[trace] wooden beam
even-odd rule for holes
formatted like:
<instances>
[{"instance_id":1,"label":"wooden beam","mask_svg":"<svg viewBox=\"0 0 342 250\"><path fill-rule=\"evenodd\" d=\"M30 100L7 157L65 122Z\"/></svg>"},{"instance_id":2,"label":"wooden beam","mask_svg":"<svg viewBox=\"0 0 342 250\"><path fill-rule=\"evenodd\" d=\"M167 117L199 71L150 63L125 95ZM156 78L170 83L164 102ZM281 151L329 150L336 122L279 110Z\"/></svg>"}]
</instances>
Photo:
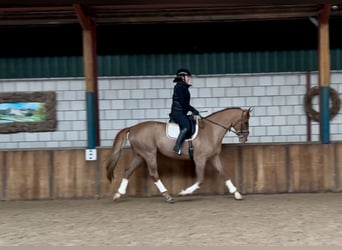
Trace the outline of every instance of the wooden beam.
<instances>
[{"instance_id":1,"label":"wooden beam","mask_svg":"<svg viewBox=\"0 0 342 250\"><path fill-rule=\"evenodd\" d=\"M329 34L329 18L331 5L325 3L319 15L319 74L320 96L320 136L322 144L328 144L330 139L329 140L330 132L330 113L329 103L330 71L330 57Z\"/></svg>"},{"instance_id":2,"label":"wooden beam","mask_svg":"<svg viewBox=\"0 0 342 250\"><path fill-rule=\"evenodd\" d=\"M92 17L86 14L85 10L83 6L79 4L72 4L75 10L80 24L82 28L83 40L83 53L84 71L84 75L86 87L86 96L87 118L88 140L88 149L93 149L100 144L98 104L97 64L96 31L96 26L94 21Z\"/></svg>"},{"instance_id":3,"label":"wooden beam","mask_svg":"<svg viewBox=\"0 0 342 250\"><path fill-rule=\"evenodd\" d=\"M91 17L90 17L85 14L84 7L80 4L73 4L73 6L76 12L76 14L78 18L80 24L84 30L91 30L92 22Z\"/></svg>"},{"instance_id":4,"label":"wooden beam","mask_svg":"<svg viewBox=\"0 0 342 250\"><path fill-rule=\"evenodd\" d=\"M97 67L97 62L96 39L96 28L95 24L91 21L91 26L87 29L83 29L83 50L84 70L84 74L86 86L87 117L88 137L88 148L93 149L97 146L99 146L100 140L99 127L98 100Z\"/></svg>"},{"instance_id":5,"label":"wooden beam","mask_svg":"<svg viewBox=\"0 0 342 250\"><path fill-rule=\"evenodd\" d=\"M330 82L330 56L329 35L329 23L330 7L331 9L330 4L325 4L322 9L319 15L319 80L320 86L329 86Z\"/></svg>"}]
</instances>

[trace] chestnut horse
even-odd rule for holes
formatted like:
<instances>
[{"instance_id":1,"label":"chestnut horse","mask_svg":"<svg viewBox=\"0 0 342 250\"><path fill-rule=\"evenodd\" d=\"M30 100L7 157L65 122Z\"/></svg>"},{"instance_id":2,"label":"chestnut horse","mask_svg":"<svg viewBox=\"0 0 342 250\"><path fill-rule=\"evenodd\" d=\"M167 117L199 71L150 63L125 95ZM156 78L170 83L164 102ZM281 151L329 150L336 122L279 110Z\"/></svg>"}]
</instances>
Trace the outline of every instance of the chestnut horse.
<instances>
[{"instance_id":1,"label":"chestnut horse","mask_svg":"<svg viewBox=\"0 0 342 250\"><path fill-rule=\"evenodd\" d=\"M114 177L114 171L120 156L121 149L128 143L134 154L133 158L129 165L125 168L124 175L121 181L120 187L114 195L112 200L117 200L126 193L129 178L140 165L145 161L150 175L159 191L165 198L167 202L172 203L176 200L169 194L159 177L157 162L157 151L167 157L185 160L189 160L190 156L187 150L187 143L183 143L182 155L177 155L172 149L175 143L175 139L169 138L166 134L166 123L157 121L145 121L137 124L133 126L122 129L116 136L113 144L111 153L106 166L108 180L111 182ZM211 115L197 119L199 124L199 130L197 135L192 141L194 151L193 154L193 160L196 171L196 182L191 186L180 192L179 195L186 195L191 194L199 188L204 179L205 167L207 164L213 166L224 178L225 184L229 191L237 200L241 200L242 196L229 178L224 172L220 158L220 154L222 146L222 141L226 133L230 131L234 132L238 136L240 144L246 142L249 134L249 121L251 109L243 109L234 107L224 109L211 114Z\"/></svg>"}]
</instances>

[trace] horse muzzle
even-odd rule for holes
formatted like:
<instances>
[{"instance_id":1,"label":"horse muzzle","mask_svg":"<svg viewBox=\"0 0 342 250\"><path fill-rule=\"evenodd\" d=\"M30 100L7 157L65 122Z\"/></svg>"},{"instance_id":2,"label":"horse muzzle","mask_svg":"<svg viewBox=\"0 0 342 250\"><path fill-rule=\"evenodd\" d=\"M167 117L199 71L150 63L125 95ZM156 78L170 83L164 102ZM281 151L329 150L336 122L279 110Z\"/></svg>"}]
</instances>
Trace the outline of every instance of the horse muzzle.
<instances>
[{"instance_id":1,"label":"horse muzzle","mask_svg":"<svg viewBox=\"0 0 342 250\"><path fill-rule=\"evenodd\" d=\"M248 139L249 131L241 131L237 133L238 139L239 137L239 142L242 143L246 143L244 142L248 141Z\"/></svg>"}]
</instances>

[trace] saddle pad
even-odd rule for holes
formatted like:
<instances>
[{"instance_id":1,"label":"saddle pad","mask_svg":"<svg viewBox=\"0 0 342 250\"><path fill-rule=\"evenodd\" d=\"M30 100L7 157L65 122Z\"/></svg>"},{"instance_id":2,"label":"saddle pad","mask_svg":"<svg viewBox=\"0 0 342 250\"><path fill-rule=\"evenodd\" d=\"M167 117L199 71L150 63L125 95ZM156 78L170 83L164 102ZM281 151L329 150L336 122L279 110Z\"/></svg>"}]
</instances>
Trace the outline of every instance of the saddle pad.
<instances>
[{"instance_id":1,"label":"saddle pad","mask_svg":"<svg viewBox=\"0 0 342 250\"><path fill-rule=\"evenodd\" d=\"M175 139L176 140L178 136L180 131L179 126L177 123L172 122L168 122L166 125L166 133L167 137L171 139ZM191 138L190 139L186 139L186 141L190 140L194 140L196 137L198 133L198 124L196 123L195 127L195 131Z\"/></svg>"}]
</instances>

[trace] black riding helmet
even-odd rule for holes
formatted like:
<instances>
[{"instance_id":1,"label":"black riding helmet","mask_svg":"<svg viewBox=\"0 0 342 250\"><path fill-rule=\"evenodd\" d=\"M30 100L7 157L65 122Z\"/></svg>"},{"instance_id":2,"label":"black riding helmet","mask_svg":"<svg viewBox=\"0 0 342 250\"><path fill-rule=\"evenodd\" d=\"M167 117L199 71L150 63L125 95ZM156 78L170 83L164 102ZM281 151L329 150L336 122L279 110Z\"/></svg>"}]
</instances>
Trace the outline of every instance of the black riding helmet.
<instances>
[{"instance_id":1,"label":"black riding helmet","mask_svg":"<svg viewBox=\"0 0 342 250\"><path fill-rule=\"evenodd\" d=\"M185 76L186 75L191 76L191 75L190 71L184 68L182 68L178 70L176 74L178 77L181 76Z\"/></svg>"}]
</instances>

